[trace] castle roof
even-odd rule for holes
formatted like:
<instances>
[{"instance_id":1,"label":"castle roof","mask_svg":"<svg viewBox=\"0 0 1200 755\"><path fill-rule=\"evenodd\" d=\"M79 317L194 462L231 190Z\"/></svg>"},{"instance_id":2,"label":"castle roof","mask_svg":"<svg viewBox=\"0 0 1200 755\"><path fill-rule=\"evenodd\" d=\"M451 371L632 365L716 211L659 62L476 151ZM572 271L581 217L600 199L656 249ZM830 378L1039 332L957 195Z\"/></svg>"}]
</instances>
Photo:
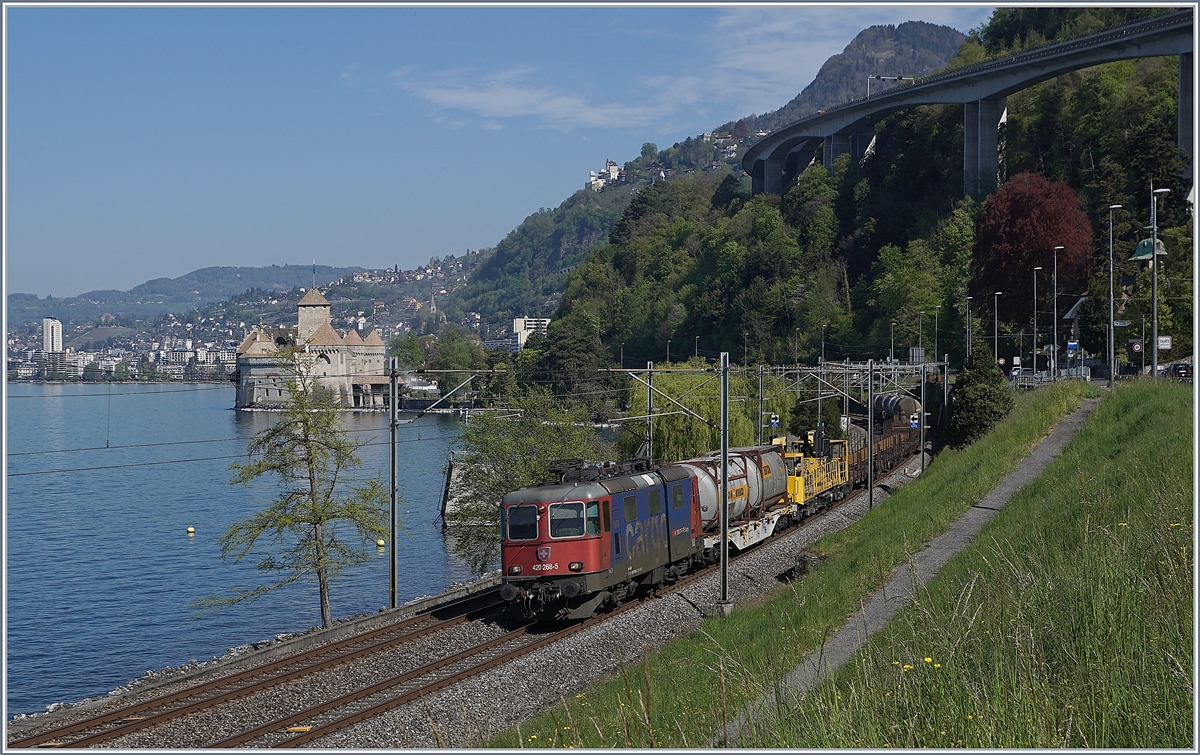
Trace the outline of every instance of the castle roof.
<instances>
[{"instance_id":1,"label":"castle roof","mask_svg":"<svg viewBox=\"0 0 1200 755\"><path fill-rule=\"evenodd\" d=\"M312 346L339 346L343 344L342 339L332 327L327 322L321 324L309 338L306 343Z\"/></svg>"},{"instance_id":2,"label":"castle roof","mask_svg":"<svg viewBox=\"0 0 1200 755\"><path fill-rule=\"evenodd\" d=\"M236 355L241 356L258 356L274 354L280 349L280 344L295 340L295 328L270 328L254 327L236 348Z\"/></svg>"},{"instance_id":3,"label":"castle roof","mask_svg":"<svg viewBox=\"0 0 1200 755\"><path fill-rule=\"evenodd\" d=\"M362 339L354 328L351 328L342 339L346 345L359 345L363 343Z\"/></svg>"},{"instance_id":4,"label":"castle roof","mask_svg":"<svg viewBox=\"0 0 1200 755\"><path fill-rule=\"evenodd\" d=\"M385 345L381 338L375 330L372 330L363 341L367 345Z\"/></svg>"},{"instance_id":5,"label":"castle roof","mask_svg":"<svg viewBox=\"0 0 1200 755\"><path fill-rule=\"evenodd\" d=\"M322 306L327 307L331 305L326 298L315 288L310 288L302 299L299 301L298 306Z\"/></svg>"}]
</instances>

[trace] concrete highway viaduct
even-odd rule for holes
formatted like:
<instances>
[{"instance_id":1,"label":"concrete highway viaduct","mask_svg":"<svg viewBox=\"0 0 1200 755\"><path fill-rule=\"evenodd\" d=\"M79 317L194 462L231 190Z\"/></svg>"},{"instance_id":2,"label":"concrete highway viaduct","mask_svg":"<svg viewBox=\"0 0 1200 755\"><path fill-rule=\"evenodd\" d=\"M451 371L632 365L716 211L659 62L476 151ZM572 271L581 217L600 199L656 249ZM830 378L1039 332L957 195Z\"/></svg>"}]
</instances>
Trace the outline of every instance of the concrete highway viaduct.
<instances>
[{"instance_id":1,"label":"concrete highway viaduct","mask_svg":"<svg viewBox=\"0 0 1200 755\"><path fill-rule=\"evenodd\" d=\"M1000 124L1005 120L1007 95L1068 72L1118 60L1160 56L1179 56L1178 103L1178 143L1191 165L1193 153L1193 63L1194 31L1193 10L1189 8L977 65L935 75L838 106L803 119L767 135L748 149L741 163L752 179L753 193L782 193L784 186L807 165L819 148L822 162L828 170L837 156L847 153L860 160L874 136L874 124L890 114L906 107L936 104L962 104L964 111L964 193L981 197L991 192L1003 177L998 175L1002 145L999 139Z\"/></svg>"}]
</instances>

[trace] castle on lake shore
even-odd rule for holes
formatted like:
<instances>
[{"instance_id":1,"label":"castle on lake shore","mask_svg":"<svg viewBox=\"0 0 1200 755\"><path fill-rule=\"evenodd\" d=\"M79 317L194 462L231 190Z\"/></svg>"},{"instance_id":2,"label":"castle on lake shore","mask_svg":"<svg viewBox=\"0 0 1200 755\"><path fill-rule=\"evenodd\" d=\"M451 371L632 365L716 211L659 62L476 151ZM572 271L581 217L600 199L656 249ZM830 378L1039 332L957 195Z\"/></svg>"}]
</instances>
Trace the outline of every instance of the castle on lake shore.
<instances>
[{"instance_id":1,"label":"castle on lake shore","mask_svg":"<svg viewBox=\"0 0 1200 755\"><path fill-rule=\"evenodd\" d=\"M339 395L347 408L384 408L388 389L388 378L385 371L386 347L379 335L373 330L363 337L354 328L341 335L330 324L330 304L316 288L311 288L298 303L298 324L294 327L256 327L250 330L236 350L236 386L235 409L272 408L287 399L287 370L279 365L280 349L292 343L316 356L315 369L318 383Z\"/></svg>"}]
</instances>

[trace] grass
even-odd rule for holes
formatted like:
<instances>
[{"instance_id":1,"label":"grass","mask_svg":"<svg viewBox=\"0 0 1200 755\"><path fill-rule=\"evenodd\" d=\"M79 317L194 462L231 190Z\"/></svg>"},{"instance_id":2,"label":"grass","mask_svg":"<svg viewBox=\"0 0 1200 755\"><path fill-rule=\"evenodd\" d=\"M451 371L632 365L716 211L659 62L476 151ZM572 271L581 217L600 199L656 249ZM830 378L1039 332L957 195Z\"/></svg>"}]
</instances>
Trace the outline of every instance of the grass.
<instances>
[{"instance_id":1,"label":"grass","mask_svg":"<svg viewBox=\"0 0 1200 755\"><path fill-rule=\"evenodd\" d=\"M710 618L686 638L655 650L641 648L638 637L612 637L630 661L615 674L560 702L560 706L482 744L498 747L556 746L561 747L692 747L706 743L749 702L761 696L833 632L889 574L998 483L1056 423L1094 389L1074 380L1019 396L1013 413L982 439L966 449L943 451L920 478L895 492L887 502L847 529L822 538L810 548L823 558L808 574L757 606L743 607L727 618ZM797 725L779 728L762 746L817 742L814 746L844 746L849 740L832 741L837 727L815 728ZM833 686L818 696L835 706L846 698ZM885 744L891 740L867 738L854 742Z\"/></svg>"},{"instance_id":2,"label":"grass","mask_svg":"<svg viewBox=\"0 0 1200 755\"><path fill-rule=\"evenodd\" d=\"M1158 381L1127 384L1112 392L1047 472L1020 493L941 574L834 678L799 705L784 711L761 744L793 747L1184 748L1194 747L1192 405L1190 389Z\"/></svg>"}]
</instances>

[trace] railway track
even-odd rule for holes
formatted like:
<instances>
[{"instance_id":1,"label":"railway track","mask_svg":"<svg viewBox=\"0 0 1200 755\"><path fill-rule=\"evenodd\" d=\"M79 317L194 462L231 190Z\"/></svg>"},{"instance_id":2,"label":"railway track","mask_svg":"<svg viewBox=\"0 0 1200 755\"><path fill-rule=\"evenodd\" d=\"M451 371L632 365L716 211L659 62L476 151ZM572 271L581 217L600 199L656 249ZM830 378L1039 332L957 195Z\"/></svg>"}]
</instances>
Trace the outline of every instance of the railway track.
<instances>
[{"instance_id":1,"label":"railway track","mask_svg":"<svg viewBox=\"0 0 1200 755\"><path fill-rule=\"evenodd\" d=\"M228 705L259 692L377 654L481 618L501 603L495 592L489 592L311 650L89 718L9 741L8 747L88 747L107 742L206 710ZM557 629L531 623L461 650L330 698L310 707L252 726L230 736L200 745L210 747L295 747L316 741L384 712L413 701L515 659L634 608L649 600L681 589L721 568L717 564L693 573L675 583L625 603L608 613ZM816 522L866 492L862 489L798 522L801 526ZM745 554L737 553L731 562Z\"/></svg>"},{"instance_id":2,"label":"railway track","mask_svg":"<svg viewBox=\"0 0 1200 755\"><path fill-rule=\"evenodd\" d=\"M8 748L47 747L86 747L112 740L166 721L229 702L296 679L377 653L462 624L501 604L497 591L491 590L400 621L277 660L81 720L12 739L8 743Z\"/></svg>"}]
</instances>

